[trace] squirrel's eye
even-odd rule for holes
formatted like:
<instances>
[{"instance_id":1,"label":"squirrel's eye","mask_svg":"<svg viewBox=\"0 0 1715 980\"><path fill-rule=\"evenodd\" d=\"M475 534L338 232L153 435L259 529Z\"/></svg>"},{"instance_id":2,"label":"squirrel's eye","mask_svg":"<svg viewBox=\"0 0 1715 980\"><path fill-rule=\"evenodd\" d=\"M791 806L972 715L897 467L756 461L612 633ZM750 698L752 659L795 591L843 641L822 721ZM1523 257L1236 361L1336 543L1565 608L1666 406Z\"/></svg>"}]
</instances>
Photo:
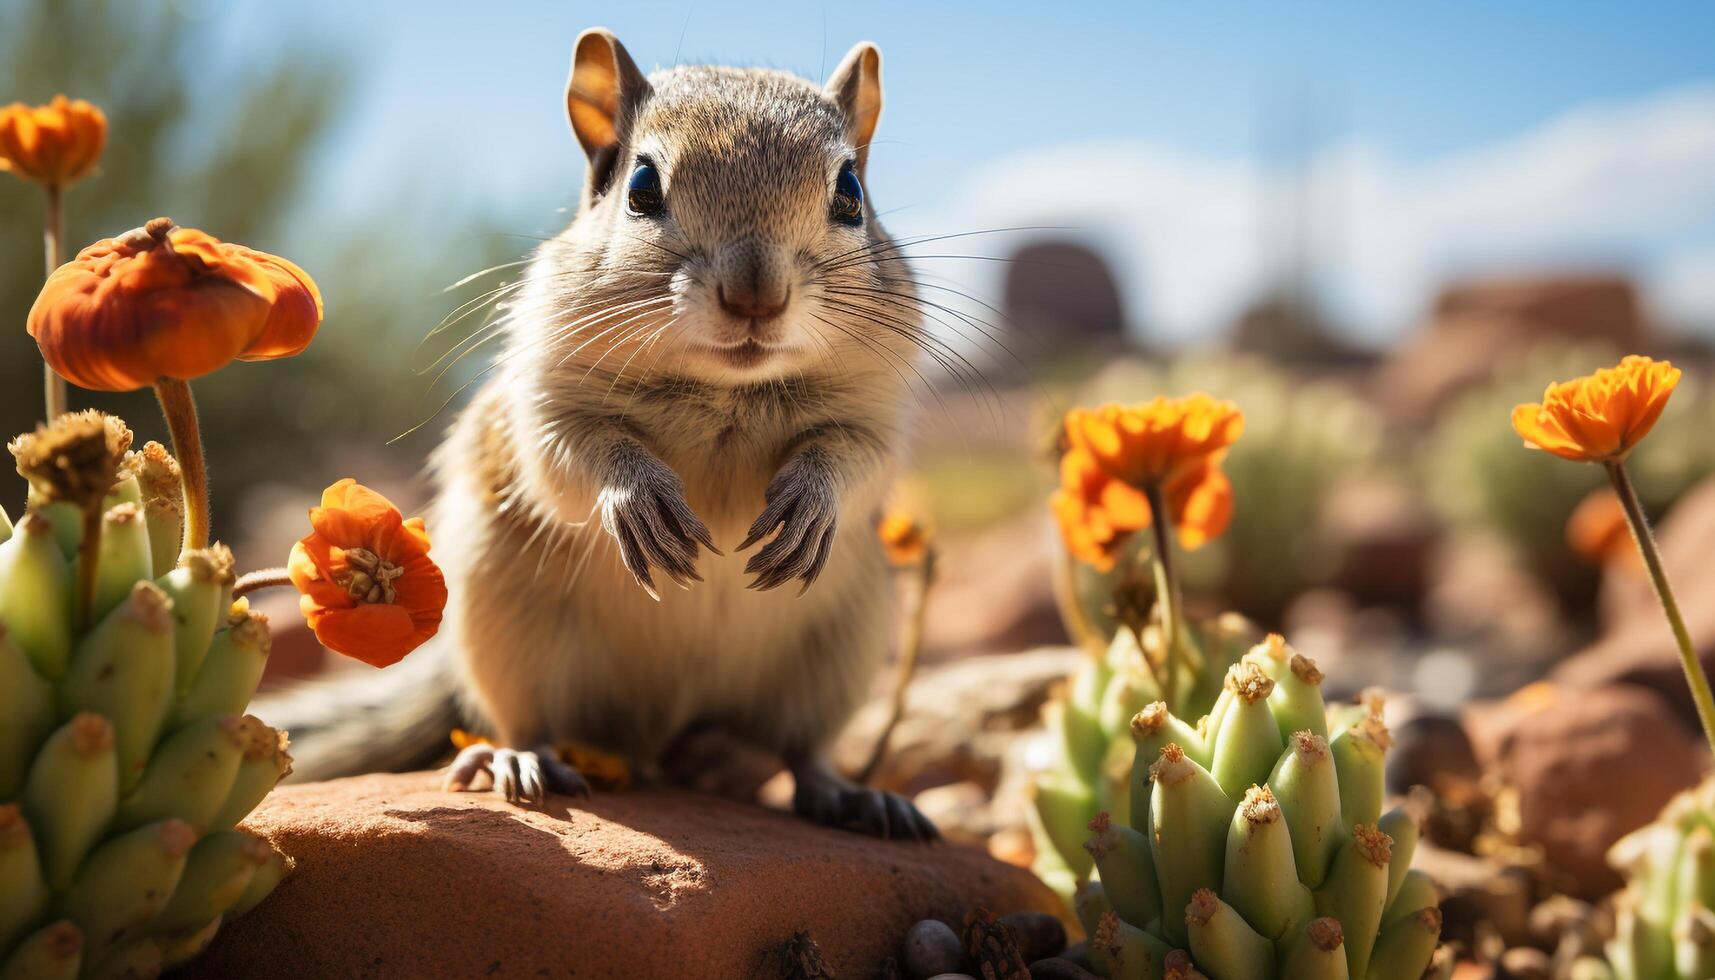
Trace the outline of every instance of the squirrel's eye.
<instances>
[{"instance_id":1,"label":"squirrel's eye","mask_svg":"<svg viewBox=\"0 0 1715 980\"><path fill-rule=\"evenodd\" d=\"M860 226L863 221L863 192L861 184L852 165L848 163L841 170L835 182L833 199L830 211L832 220L851 226Z\"/></svg>"},{"instance_id":2,"label":"squirrel's eye","mask_svg":"<svg viewBox=\"0 0 1715 980\"><path fill-rule=\"evenodd\" d=\"M627 202L629 211L632 215L647 217L660 216L665 210L665 204L657 169L652 163L641 162L632 172L627 185Z\"/></svg>"}]
</instances>

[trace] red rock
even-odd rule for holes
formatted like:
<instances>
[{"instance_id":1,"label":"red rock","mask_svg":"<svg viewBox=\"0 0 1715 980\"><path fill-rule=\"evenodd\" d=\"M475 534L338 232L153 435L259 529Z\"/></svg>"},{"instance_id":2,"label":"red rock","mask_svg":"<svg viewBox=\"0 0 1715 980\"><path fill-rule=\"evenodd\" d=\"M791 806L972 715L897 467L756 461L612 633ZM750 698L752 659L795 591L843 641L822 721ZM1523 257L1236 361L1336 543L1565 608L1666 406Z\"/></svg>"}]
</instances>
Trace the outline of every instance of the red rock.
<instances>
[{"instance_id":1,"label":"red rock","mask_svg":"<svg viewBox=\"0 0 1715 980\"><path fill-rule=\"evenodd\" d=\"M297 870L254 912L222 928L212 947L182 975L205 978L397 977L749 977L799 932L813 940L836 976L869 977L899 946L910 925L926 917L958 922L971 907L1059 912L1058 900L1030 874L964 848L876 841L846 832L814 827L783 813L678 790L653 788L598 795L587 804L554 797L541 810L512 807L486 793L441 793L436 772L365 777L284 787L270 796L245 824L297 859Z\"/></svg>"},{"instance_id":2,"label":"red rock","mask_svg":"<svg viewBox=\"0 0 1715 980\"><path fill-rule=\"evenodd\" d=\"M1458 283L1443 290L1426 325L1397 349L1377 377L1376 392L1385 412L1399 424L1420 424L1462 389L1486 377L1494 366L1547 340L1604 340L1627 352L1647 346L1647 331L1636 289L1630 281L1618 275L1592 274L1503 279Z\"/></svg>"},{"instance_id":3,"label":"red rock","mask_svg":"<svg viewBox=\"0 0 1715 980\"><path fill-rule=\"evenodd\" d=\"M1604 858L1609 847L1623 835L1653 820L1671 796L1699 781L1709 760L1700 740L1677 721L1662 697L1643 687L1616 684L1586 691L1542 683L1527 687L1502 703L1474 709L1466 716L1480 758L1517 790L1521 841L1540 846L1551 869L1570 878L1568 892L1584 898L1598 898L1621 883Z\"/></svg>"}]
</instances>

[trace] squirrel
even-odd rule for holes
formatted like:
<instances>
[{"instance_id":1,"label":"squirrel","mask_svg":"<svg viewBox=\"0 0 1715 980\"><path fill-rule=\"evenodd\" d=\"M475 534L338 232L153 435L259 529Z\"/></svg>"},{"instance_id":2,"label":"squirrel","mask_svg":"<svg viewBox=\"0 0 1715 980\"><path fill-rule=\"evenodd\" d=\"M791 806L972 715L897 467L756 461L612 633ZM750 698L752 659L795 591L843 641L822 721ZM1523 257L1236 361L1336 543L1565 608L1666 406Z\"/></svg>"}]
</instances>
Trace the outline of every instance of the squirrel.
<instances>
[{"instance_id":1,"label":"squirrel","mask_svg":"<svg viewBox=\"0 0 1715 980\"><path fill-rule=\"evenodd\" d=\"M430 463L437 487L429 528L452 595L441 637L392 672L369 680L317 682L256 709L292 732L300 779L426 765L457 723L473 717L495 740L462 749L446 774L449 788L466 789L486 770L495 791L515 803L589 788L549 747L564 739L618 754L639 772L654 771L685 735L709 727L778 758L794 777L793 811L806 819L884 837L932 840L937 831L906 799L846 782L826 761L825 750L867 694L888 647L892 599L886 562L872 526L903 451L913 394L905 378L924 343L923 314L913 279L865 193L866 162L883 103L878 48L856 44L821 88L788 72L695 65L643 74L611 31L590 28L578 37L566 95L569 122L589 161L578 213L566 229L537 249L504 315L505 342L490 378L456 420Z\"/></svg>"}]
</instances>

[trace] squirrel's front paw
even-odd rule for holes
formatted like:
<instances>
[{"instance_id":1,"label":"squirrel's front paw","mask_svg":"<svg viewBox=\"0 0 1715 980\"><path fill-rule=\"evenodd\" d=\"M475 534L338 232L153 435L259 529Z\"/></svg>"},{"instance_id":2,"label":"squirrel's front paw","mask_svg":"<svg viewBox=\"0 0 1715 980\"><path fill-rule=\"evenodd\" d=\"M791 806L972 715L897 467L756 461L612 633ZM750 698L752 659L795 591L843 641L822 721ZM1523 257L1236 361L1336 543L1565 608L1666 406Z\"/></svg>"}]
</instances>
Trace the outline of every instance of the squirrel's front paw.
<instances>
[{"instance_id":1,"label":"squirrel's front paw","mask_svg":"<svg viewBox=\"0 0 1715 980\"><path fill-rule=\"evenodd\" d=\"M603 528L618 542L622 562L651 597L659 599L651 573L651 566L661 569L679 586L687 588L690 581L702 581L695 568L699 544L720 555L707 528L686 503L682 479L664 464L653 460L633 466L626 475L601 491L597 500Z\"/></svg>"},{"instance_id":2,"label":"squirrel's front paw","mask_svg":"<svg viewBox=\"0 0 1715 980\"><path fill-rule=\"evenodd\" d=\"M821 465L801 458L782 469L771 482L765 493L766 508L749 530L748 536L738 549L742 552L779 528L779 533L746 564L746 572L758 575L749 588L765 590L775 588L793 578L801 579L805 590L818 576L827 562L836 529L838 502L832 478Z\"/></svg>"}]
</instances>

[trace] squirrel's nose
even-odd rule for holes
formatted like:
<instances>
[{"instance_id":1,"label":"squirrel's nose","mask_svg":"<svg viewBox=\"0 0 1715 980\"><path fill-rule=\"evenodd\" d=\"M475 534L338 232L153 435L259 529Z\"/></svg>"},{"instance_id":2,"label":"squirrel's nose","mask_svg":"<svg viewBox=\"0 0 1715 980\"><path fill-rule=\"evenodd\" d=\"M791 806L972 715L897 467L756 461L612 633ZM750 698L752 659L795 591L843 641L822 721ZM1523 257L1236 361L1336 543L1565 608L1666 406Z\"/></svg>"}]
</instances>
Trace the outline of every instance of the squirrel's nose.
<instances>
[{"instance_id":1,"label":"squirrel's nose","mask_svg":"<svg viewBox=\"0 0 1715 980\"><path fill-rule=\"evenodd\" d=\"M735 317L757 321L767 321L779 315L787 306L791 288L791 264L787 252L776 244L749 237L728 243L716 253L714 265L718 302L724 311Z\"/></svg>"},{"instance_id":2,"label":"squirrel's nose","mask_svg":"<svg viewBox=\"0 0 1715 980\"><path fill-rule=\"evenodd\" d=\"M736 317L761 321L771 320L783 311L789 298L789 290L782 288L775 290L758 289L756 283L740 285L736 288L730 288L725 284L717 285L717 298L723 310Z\"/></svg>"}]
</instances>

